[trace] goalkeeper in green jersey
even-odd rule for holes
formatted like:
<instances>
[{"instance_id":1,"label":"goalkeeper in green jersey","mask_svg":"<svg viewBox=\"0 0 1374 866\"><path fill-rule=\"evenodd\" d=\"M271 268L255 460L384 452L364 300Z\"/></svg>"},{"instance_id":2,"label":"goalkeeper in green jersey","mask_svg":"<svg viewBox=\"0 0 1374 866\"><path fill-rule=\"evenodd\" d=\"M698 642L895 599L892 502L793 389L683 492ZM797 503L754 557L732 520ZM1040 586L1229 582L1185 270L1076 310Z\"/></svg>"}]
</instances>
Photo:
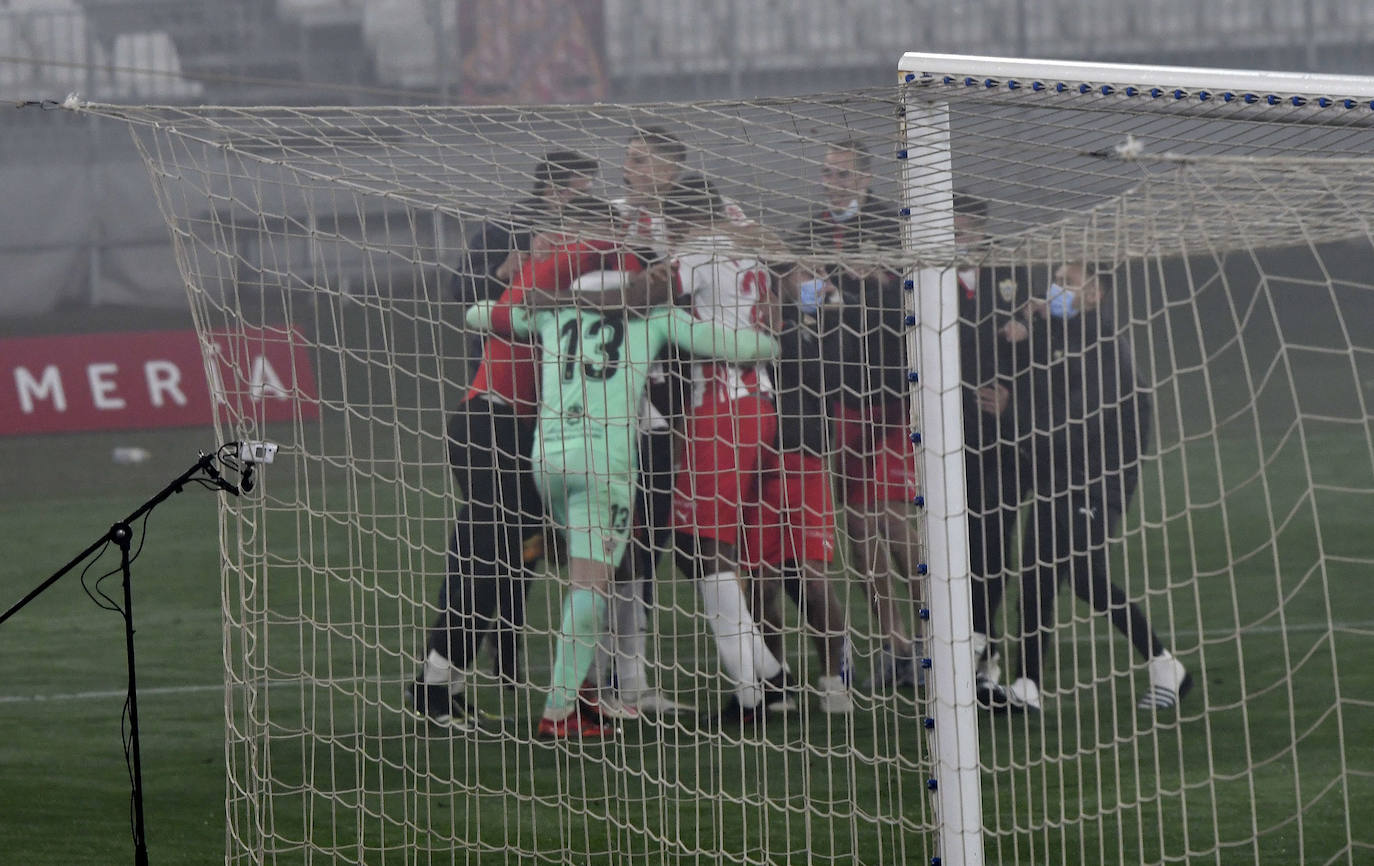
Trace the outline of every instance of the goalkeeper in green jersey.
<instances>
[{"instance_id":1,"label":"goalkeeper in green jersey","mask_svg":"<svg viewBox=\"0 0 1374 866\"><path fill-rule=\"evenodd\" d=\"M564 601L561 627L557 635L551 687L538 735L549 738L597 738L615 733L592 707L577 697L607 623L607 594L611 578L624 553L630 536L637 464L637 413L651 367L666 344L674 343L696 356L743 362L776 358L779 346L772 337L748 328L732 329L713 322L696 320L683 308L659 307L638 318L578 309L575 305L534 311L487 303L470 308L468 324L483 329L508 320L512 334L537 336L541 346L541 391L539 417L531 455L541 493L556 523L566 533L571 589ZM590 288L615 288L626 276L620 271L583 276L579 283Z\"/></svg>"}]
</instances>

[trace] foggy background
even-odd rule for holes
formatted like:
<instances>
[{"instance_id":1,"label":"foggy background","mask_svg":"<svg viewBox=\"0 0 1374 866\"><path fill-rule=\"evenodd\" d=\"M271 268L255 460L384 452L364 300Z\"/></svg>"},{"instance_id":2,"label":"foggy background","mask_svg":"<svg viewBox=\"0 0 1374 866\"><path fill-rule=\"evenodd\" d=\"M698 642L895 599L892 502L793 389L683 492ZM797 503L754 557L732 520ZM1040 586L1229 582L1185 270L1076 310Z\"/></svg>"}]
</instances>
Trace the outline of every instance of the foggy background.
<instances>
[{"instance_id":1,"label":"foggy background","mask_svg":"<svg viewBox=\"0 0 1374 866\"><path fill-rule=\"evenodd\" d=\"M914 50L1360 73L1373 71L1374 5L1357 0L1225 0L1204 4L1183 0L992 0L976 3L916 0L277 0L0 0L0 92L7 101L60 100L71 91L96 102L189 104L368 105L653 101L811 92L887 84L903 51ZM169 313L185 309L185 296L145 171L122 124L32 106L6 109L0 152L6 194L0 202L0 327L3 333L46 332L93 317L104 324L115 307Z\"/></svg>"}]
</instances>

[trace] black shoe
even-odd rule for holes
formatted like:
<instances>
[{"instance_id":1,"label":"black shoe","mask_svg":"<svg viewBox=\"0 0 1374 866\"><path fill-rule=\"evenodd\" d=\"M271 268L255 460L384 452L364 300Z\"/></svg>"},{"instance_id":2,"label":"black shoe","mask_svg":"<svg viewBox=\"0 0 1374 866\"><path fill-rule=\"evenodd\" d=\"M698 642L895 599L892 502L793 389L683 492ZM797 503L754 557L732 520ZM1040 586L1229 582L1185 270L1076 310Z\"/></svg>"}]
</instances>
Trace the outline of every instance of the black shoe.
<instances>
[{"instance_id":1,"label":"black shoe","mask_svg":"<svg viewBox=\"0 0 1374 866\"><path fill-rule=\"evenodd\" d=\"M763 708L770 714L786 713L797 711L800 707L801 685L792 679L790 673L784 669L764 683Z\"/></svg>"},{"instance_id":2,"label":"black shoe","mask_svg":"<svg viewBox=\"0 0 1374 866\"><path fill-rule=\"evenodd\" d=\"M1010 705L1010 699L1004 687L984 676L977 676L975 683L975 697L979 705L986 709L998 712L1008 709Z\"/></svg>"},{"instance_id":3,"label":"black shoe","mask_svg":"<svg viewBox=\"0 0 1374 866\"><path fill-rule=\"evenodd\" d=\"M476 731L482 721L489 720L489 716L471 705L461 694L450 694L446 685L438 684L426 684L417 679L405 687L408 709L412 715L440 727L466 731Z\"/></svg>"},{"instance_id":4,"label":"black shoe","mask_svg":"<svg viewBox=\"0 0 1374 866\"><path fill-rule=\"evenodd\" d=\"M907 655L897 655L889 648L884 648L878 661L878 666L874 676L867 685L869 691L889 691L901 688L911 688L924 684L924 675L917 663L917 657L920 652L920 645L914 641Z\"/></svg>"},{"instance_id":5,"label":"black shoe","mask_svg":"<svg viewBox=\"0 0 1374 866\"><path fill-rule=\"evenodd\" d=\"M722 728L737 728L756 725L762 721L766 711L764 703L753 707L744 707L740 702L737 696L732 696L728 702L723 706L717 715L713 717L708 713L703 718L703 722L709 725L714 724Z\"/></svg>"}]
</instances>

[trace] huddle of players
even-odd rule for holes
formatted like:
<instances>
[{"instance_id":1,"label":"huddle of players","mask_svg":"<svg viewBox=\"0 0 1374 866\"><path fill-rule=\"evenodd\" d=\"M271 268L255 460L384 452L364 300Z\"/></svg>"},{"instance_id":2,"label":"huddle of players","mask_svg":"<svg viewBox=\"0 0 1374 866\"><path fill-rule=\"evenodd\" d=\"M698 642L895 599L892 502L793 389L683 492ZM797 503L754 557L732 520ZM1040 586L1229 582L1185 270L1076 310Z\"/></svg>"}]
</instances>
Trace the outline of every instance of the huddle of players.
<instances>
[{"instance_id":1,"label":"huddle of players","mask_svg":"<svg viewBox=\"0 0 1374 866\"><path fill-rule=\"evenodd\" d=\"M465 406L450 424L451 464L468 501L450 545L449 572L422 671L410 692L412 708L432 721L466 728L479 718L463 696L464 674L486 634L496 637L499 674L514 679L514 631L522 624L527 538L539 538L546 507L569 540L571 590L565 600L542 736L586 738L612 734L615 719L685 709L648 682L645 633L653 570L673 528L679 560L695 577L723 670L735 691L722 716L743 721L795 706L796 687L781 661L777 609L784 568L797 568L800 579L791 585L803 606L824 672L815 685L822 711L852 711L845 613L829 574L836 530L827 460L833 419L847 523L885 641L875 686L915 684L916 649L892 584L915 575L915 541L909 510L917 491L914 450L908 438L900 276L880 265L843 265L870 244L897 246L901 235L895 208L871 196L871 155L855 141L831 145L821 173L827 204L814 210L786 246L824 253L824 267L782 254L766 263L740 252L739 236L771 238L697 176L684 177L682 143L662 130L646 129L631 138L624 173L632 194L612 215L584 196L596 163L571 153L550 154L536 173L536 200L520 206L527 225L603 222L620 242L587 240L595 230L566 242L513 221L489 226L472 248L516 251L487 261L491 287L467 286L464 301L497 300L474 307L468 322L491 330ZM996 445L970 441L970 490L971 528L976 573L989 579L975 606L975 628L987 636L1001 587L1001 553L1005 551L1025 487L1018 436L1003 436L1001 414L1028 379L1002 386L998 369L987 386L969 387L979 413L995 418ZM1040 705L1020 682L1038 674L1038 644L1011 689L996 684L995 657L985 636L980 659L980 698L992 705ZM691 351L690 395L674 400L673 378L649 373L649 361L669 342ZM995 321L1011 345L1010 325L971 308L965 317L965 372L999 355L978 342ZM979 285L991 279L1005 296L1007 278L966 273L965 301L980 301ZM1051 561L1033 588L1036 597L1050 597L1062 576ZM641 395L649 378L660 380L637 411L623 402ZM673 469L674 422L685 443ZM539 333L539 349L510 339ZM613 667L614 693L597 688ZM1074 577L1097 607L1090 579ZM641 535L633 556L623 555L633 533ZM531 369L543 369L543 388L535 388Z\"/></svg>"}]
</instances>

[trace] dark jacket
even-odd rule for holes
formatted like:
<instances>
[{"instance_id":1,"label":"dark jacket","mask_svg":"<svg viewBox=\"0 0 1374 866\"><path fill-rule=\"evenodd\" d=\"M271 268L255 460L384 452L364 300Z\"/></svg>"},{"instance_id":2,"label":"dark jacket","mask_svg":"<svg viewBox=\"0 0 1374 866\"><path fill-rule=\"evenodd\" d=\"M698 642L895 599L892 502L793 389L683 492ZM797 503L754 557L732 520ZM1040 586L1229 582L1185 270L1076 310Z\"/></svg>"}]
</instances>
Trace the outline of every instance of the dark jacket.
<instances>
[{"instance_id":1,"label":"dark jacket","mask_svg":"<svg viewBox=\"0 0 1374 866\"><path fill-rule=\"evenodd\" d=\"M1013 320L1015 311L1024 306L1029 295L1029 278L1024 269L998 267L975 269L971 282L966 271L959 274L959 319L965 443L969 448L984 449L999 442L1010 444L1016 439L1016 412L1024 411L1029 401L1028 380L1021 379L1021 392L1017 392L1018 373L1026 369L1029 359L1027 342L1011 343L1001 335L1002 328ZM980 388L1000 384L1012 392L1008 409L999 417L979 409L977 392Z\"/></svg>"},{"instance_id":2,"label":"dark jacket","mask_svg":"<svg viewBox=\"0 0 1374 866\"><path fill-rule=\"evenodd\" d=\"M777 336L780 346L780 359L774 363L775 400L778 418L778 445L780 452L796 451L824 457L829 449L828 404L841 392L844 383L843 332L840 311L833 307L822 307L813 314L804 314L797 305L788 304L783 307L783 324Z\"/></svg>"},{"instance_id":3,"label":"dark jacket","mask_svg":"<svg viewBox=\"0 0 1374 866\"><path fill-rule=\"evenodd\" d=\"M496 270L502 265L512 252L528 252L531 246L532 226L546 210L545 202L537 197L531 197L514 204L508 213L488 218L467 239L466 248L452 281L451 292L454 299L466 305L485 300L497 300L507 287L495 275Z\"/></svg>"},{"instance_id":4,"label":"dark jacket","mask_svg":"<svg viewBox=\"0 0 1374 866\"><path fill-rule=\"evenodd\" d=\"M900 275L894 270L880 269L862 278L845 266L846 254L864 253L865 261L871 264L874 254L887 250L895 253L901 250L901 224L896 205L868 196L861 204L856 216L838 222L828 208L816 208L792 236L792 247L804 254L835 257L836 261L824 269L824 276L840 290L843 301L841 344L837 353L843 360L844 384L838 395L845 404L857 407L902 400L908 392L906 350L905 299Z\"/></svg>"},{"instance_id":5,"label":"dark jacket","mask_svg":"<svg viewBox=\"0 0 1374 866\"><path fill-rule=\"evenodd\" d=\"M1058 494L1075 488L1086 489L1089 496L1119 514L1125 511L1138 480L1140 456L1148 445L1151 417L1151 397L1137 384L1128 334L1115 326L1109 306L1065 319L1035 317L1029 339L1029 407L1024 416L1035 454L1036 487L1041 493Z\"/></svg>"}]
</instances>

